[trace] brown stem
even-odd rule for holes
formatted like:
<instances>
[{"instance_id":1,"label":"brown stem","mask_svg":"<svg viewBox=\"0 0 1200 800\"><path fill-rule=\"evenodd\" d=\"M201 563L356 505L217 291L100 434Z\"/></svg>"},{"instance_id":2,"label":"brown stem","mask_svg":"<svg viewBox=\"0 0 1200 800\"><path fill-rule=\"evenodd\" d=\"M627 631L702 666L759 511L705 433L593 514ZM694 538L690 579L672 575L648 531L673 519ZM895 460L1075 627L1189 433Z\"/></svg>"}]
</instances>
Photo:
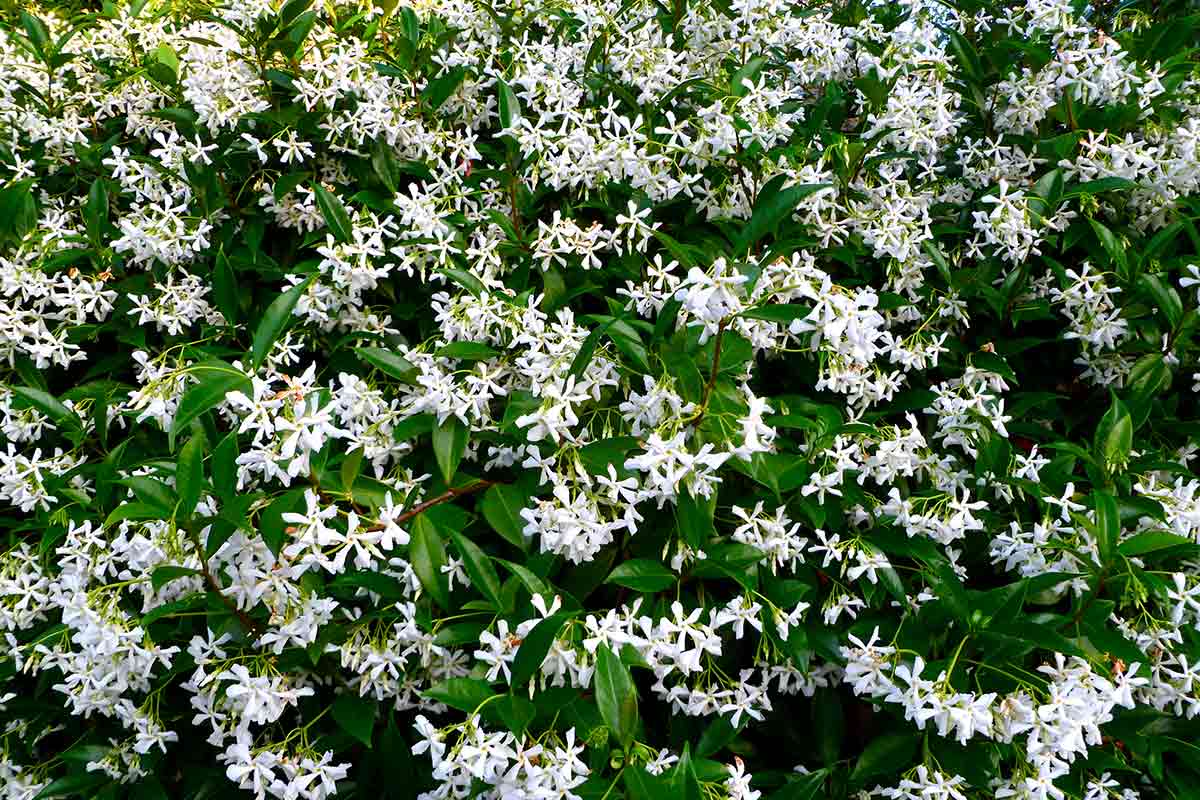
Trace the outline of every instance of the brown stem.
<instances>
[{"instance_id":1,"label":"brown stem","mask_svg":"<svg viewBox=\"0 0 1200 800\"><path fill-rule=\"evenodd\" d=\"M451 488L438 496L422 502L398 516L395 521L396 524L407 522L432 507L481 490L494 485L495 481L485 480L479 480L474 483L464 487ZM367 530L382 530L384 526L376 524Z\"/></svg>"},{"instance_id":2,"label":"brown stem","mask_svg":"<svg viewBox=\"0 0 1200 800\"><path fill-rule=\"evenodd\" d=\"M236 605L224 592L214 576L208 568L206 563L202 562L202 572L211 590L216 593L225 606L236 616L241 624L257 638L262 636L263 631L262 626Z\"/></svg>"},{"instance_id":3,"label":"brown stem","mask_svg":"<svg viewBox=\"0 0 1200 800\"><path fill-rule=\"evenodd\" d=\"M713 361L709 377L705 386L700 407L696 415L692 419L690 424L694 427L698 427L704 418L711 395L716 382L719 371L723 336L727 323L727 319L721 319L715 338Z\"/></svg>"},{"instance_id":4,"label":"brown stem","mask_svg":"<svg viewBox=\"0 0 1200 800\"><path fill-rule=\"evenodd\" d=\"M209 569L198 534L194 531L189 531L200 563L200 570L209 587L229 610L236 616L243 627L257 638L261 636L263 632L262 626L241 609L224 593L223 588Z\"/></svg>"}]
</instances>

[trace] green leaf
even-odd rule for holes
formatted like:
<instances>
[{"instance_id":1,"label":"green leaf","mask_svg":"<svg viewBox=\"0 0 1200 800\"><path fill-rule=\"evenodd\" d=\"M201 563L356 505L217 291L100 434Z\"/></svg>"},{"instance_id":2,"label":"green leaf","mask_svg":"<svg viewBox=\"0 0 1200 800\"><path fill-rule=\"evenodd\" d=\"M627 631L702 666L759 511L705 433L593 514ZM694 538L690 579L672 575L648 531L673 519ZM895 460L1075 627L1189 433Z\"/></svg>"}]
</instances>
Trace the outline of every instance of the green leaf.
<instances>
[{"instance_id":1,"label":"green leaf","mask_svg":"<svg viewBox=\"0 0 1200 800\"><path fill-rule=\"evenodd\" d=\"M938 271L947 285L953 286L951 269L949 264L936 241L928 239L922 242L922 246L925 251L930 257Z\"/></svg>"},{"instance_id":2,"label":"green leaf","mask_svg":"<svg viewBox=\"0 0 1200 800\"><path fill-rule=\"evenodd\" d=\"M371 161L372 169L390 193L395 194L398 190L398 185L396 171L394 167L395 157L394 150L385 141L379 140L372 149Z\"/></svg>"},{"instance_id":3,"label":"green leaf","mask_svg":"<svg viewBox=\"0 0 1200 800\"><path fill-rule=\"evenodd\" d=\"M240 306L238 285L232 267L222 248L218 251L215 261L213 276L213 296L218 308L228 324L233 325L237 324L239 306Z\"/></svg>"},{"instance_id":4,"label":"green leaf","mask_svg":"<svg viewBox=\"0 0 1200 800\"><path fill-rule=\"evenodd\" d=\"M739 727L734 727L726 716L717 716L706 728L697 745L697 755L703 758L714 754L722 749L738 735L745 724L744 718Z\"/></svg>"},{"instance_id":5,"label":"green leaf","mask_svg":"<svg viewBox=\"0 0 1200 800\"><path fill-rule=\"evenodd\" d=\"M1120 533L1120 524L1117 506L1115 498L1107 492L1097 490L1092 492L1092 500L1095 517L1095 529L1101 566L1110 564Z\"/></svg>"},{"instance_id":6,"label":"green leaf","mask_svg":"<svg viewBox=\"0 0 1200 800\"><path fill-rule=\"evenodd\" d=\"M440 570L447 563L444 546L436 526L424 512L412 520L410 528L410 559L414 570L422 586L434 601L444 609L450 609L449 591L446 577Z\"/></svg>"},{"instance_id":7,"label":"green leaf","mask_svg":"<svg viewBox=\"0 0 1200 800\"><path fill-rule=\"evenodd\" d=\"M498 99L498 108L501 126L506 129L511 128L514 121L522 115L519 100L509 85L503 79L497 79Z\"/></svg>"},{"instance_id":8,"label":"green leaf","mask_svg":"<svg viewBox=\"0 0 1200 800\"><path fill-rule=\"evenodd\" d=\"M169 71L171 79L173 80L178 76L179 63L179 59L177 54L171 46L165 42L161 42L154 52L155 60Z\"/></svg>"},{"instance_id":9,"label":"green leaf","mask_svg":"<svg viewBox=\"0 0 1200 800\"><path fill-rule=\"evenodd\" d=\"M341 243L347 243L353 240L353 224L345 207L339 199L320 184L314 181L312 187L315 193L317 205L330 231L336 240Z\"/></svg>"},{"instance_id":10,"label":"green leaf","mask_svg":"<svg viewBox=\"0 0 1200 800\"><path fill-rule=\"evenodd\" d=\"M613 318L592 330L581 344L579 349L571 364L568 375L578 378L582 376L590 363L600 340L615 319Z\"/></svg>"},{"instance_id":11,"label":"green leaf","mask_svg":"<svg viewBox=\"0 0 1200 800\"><path fill-rule=\"evenodd\" d=\"M627 667L605 644L600 644L596 652L597 659L594 682L597 703L602 717L617 741L624 747L628 747L635 737L638 721L638 701L637 694Z\"/></svg>"},{"instance_id":12,"label":"green leaf","mask_svg":"<svg viewBox=\"0 0 1200 800\"><path fill-rule=\"evenodd\" d=\"M1116 177L1108 177L1075 184L1066 190L1063 199L1070 199L1086 195L1093 195L1105 192L1130 190L1139 186L1136 182L1126 178Z\"/></svg>"},{"instance_id":13,"label":"green leaf","mask_svg":"<svg viewBox=\"0 0 1200 800\"><path fill-rule=\"evenodd\" d=\"M402 357L388 350L374 346L355 348L355 353L360 359L390 376L404 382L409 382L416 373L416 368L408 361Z\"/></svg>"},{"instance_id":14,"label":"green leaf","mask_svg":"<svg viewBox=\"0 0 1200 800\"><path fill-rule=\"evenodd\" d=\"M498 575L489 557L474 543L458 532L452 530L449 535L463 557L466 570L470 578L472 586L481 592L493 605L499 611L505 607L500 596L500 583Z\"/></svg>"},{"instance_id":15,"label":"green leaf","mask_svg":"<svg viewBox=\"0 0 1200 800\"><path fill-rule=\"evenodd\" d=\"M641 766L625 768L622 774L624 785L630 800L661 800L674 797L670 790L666 776L662 775L652 775Z\"/></svg>"},{"instance_id":16,"label":"green leaf","mask_svg":"<svg viewBox=\"0 0 1200 800\"><path fill-rule=\"evenodd\" d=\"M860 785L877 776L886 774L891 775L902 774L908 769L917 750L919 739L919 734L906 732L886 734L873 739L858 758L850 777L852 783Z\"/></svg>"},{"instance_id":17,"label":"green leaf","mask_svg":"<svg viewBox=\"0 0 1200 800\"><path fill-rule=\"evenodd\" d=\"M1056 631L1052 625L1045 625L1031 624L1025 621L992 624L989 630L1000 633L1031 643L1037 647L1053 652L1085 657L1086 653L1074 642Z\"/></svg>"},{"instance_id":18,"label":"green leaf","mask_svg":"<svg viewBox=\"0 0 1200 800\"><path fill-rule=\"evenodd\" d=\"M229 392L241 392L249 396L253 391L251 380L243 373L232 366L220 361L208 361L191 366L188 371L190 375L198 380L198 383L187 390L180 399L170 431L170 445L173 450L176 432L187 429L191 422L221 403Z\"/></svg>"},{"instance_id":19,"label":"green leaf","mask_svg":"<svg viewBox=\"0 0 1200 800\"><path fill-rule=\"evenodd\" d=\"M44 800L77 795L85 797L96 797L95 788L111 783L111 778L105 774L96 772L69 775L56 779L43 788L38 794L34 796L34 800Z\"/></svg>"},{"instance_id":20,"label":"green leaf","mask_svg":"<svg viewBox=\"0 0 1200 800\"><path fill-rule=\"evenodd\" d=\"M233 496L236 490L237 469L236 460L238 453L237 430L228 433L217 446L213 452L211 463L211 483L219 499L225 500Z\"/></svg>"},{"instance_id":21,"label":"green leaf","mask_svg":"<svg viewBox=\"0 0 1200 800\"><path fill-rule=\"evenodd\" d=\"M656 592L665 590L675 585L677 576L660 563L649 559L640 558L624 561L613 570L606 579L604 583L614 583L642 592Z\"/></svg>"},{"instance_id":22,"label":"green leaf","mask_svg":"<svg viewBox=\"0 0 1200 800\"><path fill-rule=\"evenodd\" d=\"M1128 410L1114 393L1108 410L1102 418L1095 432L1093 447L1096 459L1110 473L1126 464L1132 447L1133 424Z\"/></svg>"},{"instance_id":23,"label":"green leaf","mask_svg":"<svg viewBox=\"0 0 1200 800\"><path fill-rule=\"evenodd\" d=\"M573 615L569 613L558 613L539 621L521 642L510 668L510 685L515 689L524 685L537 675L547 655L563 626Z\"/></svg>"},{"instance_id":24,"label":"green leaf","mask_svg":"<svg viewBox=\"0 0 1200 800\"><path fill-rule=\"evenodd\" d=\"M337 696L332 706L332 715L339 727L370 748L372 741L372 735L378 708L376 701L353 694L346 693Z\"/></svg>"},{"instance_id":25,"label":"green leaf","mask_svg":"<svg viewBox=\"0 0 1200 800\"><path fill-rule=\"evenodd\" d=\"M179 499L174 513L177 520L185 520L191 516L199 500L203 486L204 475L203 470L203 459L206 446L206 441L203 435L193 435L181 449L177 460L176 471L176 488Z\"/></svg>"},{"instance_id":26,"label":"green leaf","mask_svg":"<svg viewBox=\"0 0 1200 800\"><path fill-rule=\"evenodd\" d=\"M312 5L313 0L289 0L280 8L278 16L279 21L278 24L281 29L288 27L295 19Z\"/></svg>"},{"instance_id":27,"label":"green leaf","mask_svg":"<svg viewBox=\"0 0 1200 800\"><path fill-rule=\"evenodd\" d=\"M121 504L109 514L104 523L104 527L109 528L124 520L162 520L170 517L170 510L157 505L139 502Z\"/></svg>"},{"instance_id":28,"label":"green leaf","mask_svg":"<svg viewBox=\"0 0 1200 800\"><path fill-rule=\"evenodd\" d=\"M513 694L508 694L489 704L488 709L501 719L506 728L519 739L537 716L538 709L531 701L521 696Z\"/></svg>"},{"instance_id":29,"label":"green leaf","mask_svg":"<svg viewBox=\"0 0 1200 800\"><path fill-rule=\"evenodd\" d=\"M1048 211L1052 211L1058 204L1061 199L1063 191L1062 169L1054 169L1042 176L1034 186L1033 193L1045 203Z\"/></svg>"},{"instance_id":30,"label":"green leaf","mask_svg":"<svg viewBox=\"0 0 1200 800\"><path fill-rule=\"evenodd\" d=\"M1196 541L1189 537L1166 531L1146 531L1130 537L1120 544L1117 552L1128 557L1138 556L1168 548L1180 546L1196 546Z\"/></svg>"},{"instance_id":31,"label":"green leaf","mask_svg":"<svg viewBox=\"0 0 1200 800\"><path fill-rule=\"evenodd\" d=\"M1172 330L1177 327L1183 316L1184 310L1182 301L1177 291L1172 287L1166 284L1158 274L1142 274L1138 280L1141 287L1153 300L1156 306L1163 314Z\"/></svg>"},{"instance_id":32,"label":"green leaf","mask_svg":"<svg viewBox=\"0 0 1200 800\"><path fill-rule=\"evenodd\" d=\"M670 780L670 792L668 796L680 800L700 800L703 796L695 765L691 756L691 750L690 743L685 742L678 761L671 773Z\"/></svg>"},{"instance_id":33,"label":"green leaf","mask_svg":"<svg viewBox=\"0 0 1200 800\"><path fill-rule=\"evenodd\" d=\"M251 357L251 370L256 373L264 361L288 322L297 303L315 279L315 276L311 276L274 299L268 307L257 327L252 344Z\"/></svg>"},{"instance_id":34,"label":"green leaf","mask_svg":"<svg viewBox=\"0 0 1200 800\"><path fill-rule=\"evenodd\" d=\"M932 566L933 578L933 584L936 595L945 605L950 612L961 621L965 622L969 619L970 611L966 592L960 580L951 565L944 561L939 561Z\"/></svg>"},{"instance_id":35,"label":"green leaf","mask_svg":"<svg viewBox=\"0 0 1200 800\"><path fill-rule=\"evenodd\" d=\"M822 769L791 779L778 790L770 795L766 800L814 800L818 797L823 797L823 791L827 771Z\"/></svg>"},{"instance_id":36,"label":"green leaf","mask_svg":"<svg viewBox=\"0 0 1200 800\"><path fill-rule=\"evenodd\" d=\"M364 456L364 450L361 446L346 454L339 470L342 492L352 493L354 485L357 481L361 471L361 467Z\"/></svg>"},{"instance_id":37,"label":"green leaf","mask_svg":"<svg viewBox=\"0 0 1200 800\"><path fill-rule=\"evenodd\" d=\"M352 591L358 589L365 589L390 602L401 601L408 598L409 593L405 585L392 576L374 572L365 571L345 572L338 576L329 584L330 588L337 590Z\"/></svg>"},{"instance_id":38,"label":"green leaf","mask_svg":"<svg viewBox=\"0 0 1200 800\"><path fill-rule=\"evenodd\" d=\"M440 273L450 278L460 286L476 297L482 297L486 293L486 288L480 279L471 273L461 269L451 267L441 268Z\"/></svg>"},{"instance_id":39,"label":"green leaf","mask_svg":"<svg viewBox=\"0 0 1200 800\"><path fill-rule=\"evenodd\" d=\"M303 487L295 487L273 499L260 514L258 518L258 529L263 540L274 554L279 555L287 539L286 526L282 518L282 514L295 512L306 491Z\"/></svg>"},{"instance_id":40,"label":"green leaf","mask_svg":"<svg viewBox=\"0 0 1200 800\"><path fill-rule=\"evenodd\" d=\"M759 193L752 215L735 244L734 251L738 253L744 252L777 227L782 220L790 215L802 200L826 188L830 188L833 184L808 184L792 186L785 189L781 188L789 177L781 174L774 177L763 186Z\"/></svg>"},{"instance_id":41,"label":"green leaf","mask_svg":"<svg viewBox=\"0 0 1200 800\"><path fill-rule=\"evenodd\" d=\"M984 83L984 74L981 61L975 47L956 29L949 27L941 29L946 33L948 40L948 48L958 63L965 78L971 83L980 86Z\"/></svg>"},{"instance_id":42,"label":"green leaf","mask_svg":"<svg viewBox=\"0 0 1200 800\"><path fill-rule=\"evenodd\" d=\"M91 761L99 761L112 754L115 748L113 746L93 745L77 745L61 753L59 757L66 761L85 763Z\"/></svg>"},{"instance_id":43,"label":"green leaf","mask_svg":"<svg viewBox=\"0 0 1200 800\"><path fill-rule=\"evenodd\" d=\"M818 749L823 761L828 768L839 759L845 727L845 723L839 695L835 690L828 688L818 689L814 698L813 707L813 729L817 736Z\"/></svg>"},{"instance_id":44,"label":"green leaf","mask_svg":"<svg viewBox=\"0 0 1200 800\"><path fill-rule=\"evenodd\" d=\"M49 40L49 33L44 23L37 17L22 9L19 18L22 26L30 42L38 54L44 58L46 53L46 46Z\"/></svg>"},{"instance_id":45,"label":"green leaf","mask_svg":"<svg viewBox=\"0 0 1200 800\"><path fill-rule=\"evenodd\" d=\"M501 355L501 353L493 348L484 344L474 342L461 341L448 344L437 351L436 355L466 361L484 361Z\"/></svg>"},{"instance_id":46,"label":"green leaf","mask_svg":"<svg viewBox=\"0 0 1200 800\"><path fill-rule=\"evenodd\" d=\"M1116 266L1119 274L1124 274L1127 265L1126 254L1124 246L1115 234L1107 227L1095 219L1089 219L1088 221L1104 249Z\"/></svg>"},{"instance_id":47,"label":"green leaf","mask_svg":"<svg viewBox=\"0 0 1200 800\"><path fill-rule=\"evenodd\" d=\"M753 82L766 63L766 58L759 56L751 59L734 73L730 82L730 95L737 97L741 97L745 95L747 90L743 83L747 79Z\"/></svg>"},{"instance_id":48,"label":"green leaf","mask_svg":"<svg viewBox=\"0 0 1200 800\"><path fill-rule=\"evenodd\" d=\"M175 494L164 482L145 475L140 475L117 480L116 483L132 489L137 499L141 502L157 506L165 511L171 512L176 502Z\"/></svg>"},{"instance_id":49,"label":"green leaf","mask_svg":"<svg viewBox=\"0 0 1200 800\"><path fill-rule=\"evenodd\" d=\"M33 191L33 179L27 179L0 189L0 245L6 240L20 241L36 226L38 218L38 203Z\"/></svg>"},{"instance_id":50,"label":"green leaf","mask_svg":"<svg viewBox=\"0 0 1200 800\"><path fill-rule=\"evenodd\" d=\"M470 435L470 429L460 420L454 416L450 416L432 432L432 442L435 456L444 481L449 486L456 472L466 450Z\"/></svg>"},{"instance_id":51,"label":"green leaf","mask_svg":"<svg viewBox=\"0 0 1200 800\"><path fill-rule=\"evenodd\" d=\"M763 320L778 323L789 323L794 320L806 317L813 311L809 305L795 304L777 304L749 308L736 315L741 318Z\"/></svg>"},{"instance_id":52,"label":"green leaf","mask_svg":"<svg viewBox=\"0 0 1200 800\"><path fill-rule=\"evenodd\" d=\"M526 567L503 559L494 559L499 563L503 565L517 577L532 595L539 595L545 598L552 598L555 594L543 579L539 577Z\"/></svg>"},{"instance_id":53,"label":"green leaf","mask_svg":"<svg viewBox=\"0 0 1200 800\"><path fill-rule=\"evenodd\" d=\"M430 81L422 94L428 103L431 109L436 111L458 88L462 83L466 74L465 67L459 66L451 69L441 76Z\"/></svg>"},{"instance_id":54,"label":"green leaf","mask_svg":"<svg viewBox=\"0 0 1200 800\"><path fill-rule=\"evenodd\" d=\"M44 414L51 422L64 431L82 431L84 425L77 414L57 399L45 391L21 386L13 386L10 391L22 400L29 406Z\"/></svg>"},{"instance_id":55,"label":"green leaf","mask_svg":"<svg viewBox=\"0 0 1200 800\"><path fill-rule=\"evenodd\" d=\"M694 498L685 487L678 495L676 507L676 520L681 538L693 549L702 549L715 532L714 519L716 500L716 492L711 492L708 498Z\"/></svg>"},{"instance_id":56,"label":"green leaf","mask_svg":"<svg viewBox=\"0 0 1200 800\"><path fill-rule=\"evenodd\" d=\"M109 214L109 195L104 178L96 178L89 189L88 198L84 207L84 214L85 224L89 241L95 249L102 246L105 240L106 226Z\"/></svg>"},{"instance_id":57,"label":"green leaf","mask_svg":"<svg viewBox=\"0 0 1200 800\"><path fill-rule=\"evenodd\" d=\"M156 567L151 573L151 585L156 591L166 584L179 578L202 574L194 568L170 565Z\"/></svg>"},{"instance_id":58,"label":"green leaf","mask_svg":"<svg viewBox=\"0 0 1200 800\"><path fill-rule=\"evenodd\" d=\"M619 319L613 319L607 327L606 332L620 353L643 375L651 372L648 357L648 353L638 333L629 323Z\"/></svg>"},{"instance_id":59,"label":"green leaf","mask_svg":"<svg viewBox=\"0 0 1200 800\"><path fill-rule=\"evenodd\" d=\"M443 703L453 708L469 713L473 712L486 701L495 695L490 686L486 681L480 679L464 677L455 677L433 686L425 692L424 696L432 700Z\"/></svg>"},{"instance_id":60,"label":"green leaf","mask_svg":"<svg viewBox=\"0 0 1200 800\"><path fill-rule=\"evenodd\" d=\"M522 550L527 550L527 543L523 534L524 522L519 512L529 505L530 496L525 492L516 486L507 484L495 484L484 493L481 503L481 511L488 524L507 541Z\"/></svg>"}]
</instances>

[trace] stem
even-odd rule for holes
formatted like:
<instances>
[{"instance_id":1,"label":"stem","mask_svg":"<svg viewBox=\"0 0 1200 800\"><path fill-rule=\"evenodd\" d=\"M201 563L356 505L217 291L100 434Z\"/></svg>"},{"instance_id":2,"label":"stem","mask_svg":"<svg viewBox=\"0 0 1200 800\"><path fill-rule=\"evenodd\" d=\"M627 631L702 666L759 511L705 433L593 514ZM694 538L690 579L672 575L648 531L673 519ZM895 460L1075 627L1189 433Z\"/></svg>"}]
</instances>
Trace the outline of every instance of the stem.
<instances>
[{"instance_id":1,"label":"stem","mask_svg":"<svg viewBox=\"0 0 1200 800\"><path fill-rule=\"evenodd\" d=\"M704 418L712 392L716 382L719 371L723 336L728 320L722 319L719 325L715 338L713 361L709 377L705 386L700 407L696 415L692 419L690 424L694 427L698 427Z\"/></svg>"},{"instance_id":2,"label":"stem","mask_svg":"<svg viewBox=\"0 0 1200 800\"><path fill-rule=\"evenodd\" d=\"M944 685L948 685L957 661L966 642L970 638L967 634L960 642L953 656L949 666L945 674Z\"/></svg>"},{"instance_id":3,"label":"stem","mask_svg":"<svg viewBox=\"0 0 1200 800\"><path fill-rule=\"evenodd\" d=\"M452 488L433 498L422 502L398 516L395 520L396 524L407 522L432 507L478 491L494 485L495 481L485 480L481 480L464 487ZM383 526L376 525L367 530L382 530Z\"/></svg>"},{"instance_id":4,"label":"stem","mask_svg":"<svg viewBox=\"0 0 1200 800\"><path fill-rule=\"evenodd\" d=\"M236 616L243 627L257 638L261 637L263 631L262 626L236 605L223 591L222 587L210 570L198 534L193 530L189 530L200 564L200 569L207 584L229 610Z\"/></svg>"},{"instance_id":5,"label":"stem","mask_svg":"<svg viewBox=\"0 0 1200 800\"><path fill-rule=\"evenodd\" d=\"M602 797L601 800L606 800L611 793L616 784L621 777L626 768L623 766L618 772Z\"/></svg>"}]
</instances>

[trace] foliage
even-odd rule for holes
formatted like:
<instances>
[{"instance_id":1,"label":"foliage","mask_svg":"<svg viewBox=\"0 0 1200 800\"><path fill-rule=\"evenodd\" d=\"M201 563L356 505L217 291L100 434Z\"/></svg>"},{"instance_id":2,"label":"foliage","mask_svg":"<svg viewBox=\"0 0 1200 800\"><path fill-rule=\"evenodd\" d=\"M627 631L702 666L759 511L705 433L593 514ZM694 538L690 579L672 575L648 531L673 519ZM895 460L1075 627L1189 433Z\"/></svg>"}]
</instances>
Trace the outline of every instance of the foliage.
<instances>
[{"instance_id":1,"label":"foliage","mask_svg":"<svg viewBox=\"0 0 1200 800\"><path fill-rule=\"evenodd\" d=\"M4 546L0 562L0 796L9 798L428 797L655 799L1196 797L1200 779L1200 479L1196 479L1200 241L1200 87L1195 64L1200 12L1185 2L787 3L777 0L381 0L380 4L301 0L109 0L103 4L5 6L0 38L0 484Z\"/></svg>"}]
</instances>

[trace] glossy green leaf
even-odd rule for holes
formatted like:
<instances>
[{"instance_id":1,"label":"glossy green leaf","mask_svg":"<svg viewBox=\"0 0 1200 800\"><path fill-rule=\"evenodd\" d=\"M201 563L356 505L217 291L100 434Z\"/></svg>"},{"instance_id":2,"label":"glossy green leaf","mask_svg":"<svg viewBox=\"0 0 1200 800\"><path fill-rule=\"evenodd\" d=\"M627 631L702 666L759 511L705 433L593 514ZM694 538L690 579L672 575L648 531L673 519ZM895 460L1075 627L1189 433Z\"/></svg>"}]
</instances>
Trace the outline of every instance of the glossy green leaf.
<instances>
[{"instance_id":1,"label":"glossy green leaf","mask_svg":"<svg viewBox=\"0 0 1200 800\"><path fill-rule=\"evenodd\" d=\"M434 430L432 442L435 457L443 479L446 483L450 484L466 451L470 435L470 429L456 417L450 416Z\"/></svg>"},{"instance_id":2,"label":"glossy green leaf","mask_svg":"<svg viewBox=\"0 0 1200 800\"><path fill-rule=\"evenodd\" d=\"M257 372L286 326L299 300L308 290L314 278L309 277L290 289L282 293L268 306L255 331L251 352L251 369Z\"/></svg>"},{"instance_id":3,"label":"glossy green leaf","mask_svg":"<svg viewBox=\"0 0 1200 800\"><path fill-rule=\"evenodd\" d=\"M342 693L334 700L331 711L334 719L339 727L370 748L372 743L372 737L378 705L375 700L348 693Z\"/></svg>"},{"instance_id":4,"label":"glossy green leaf","mask_svg":"<svg viewBox=\"0 0 1200 800\"><path fill-rule=\"evenodd\" d=\"M444 609L450 609L449 591L446 577L440 570L447 563L444 546L439 531L426 514L420 514L412 520L409 527L410 539L409 547L411 564L423 588L436 603Z\"/></svg>"},{"instance_id":5,"label":"glossy green leaf","mask_svg":"<svg viewBox=\"0 0 1200 800\"><path fill-rule=\"evenodd\" d=\"M545 658L564 625L573 616L568 613L557 613L541 620L523 639L511 666L511 675L510 684L514 689L524 685L538 674Z\"/></svg>"},{"instance_id":6,"label":"glossy green leaf","mask_svg":"<svg viewBox=\"0 0 1200 800\"><path fill-rule=\"evenodd\" d=\"M326 223L330 232L338 242L347 243L353 240L353 224L347 211L341 200L318 183L313 182L312 187L315 193L317 205Z\"/></svg>"},{"instance_id":7,"label":"glossy green leaf","mask_svg":"<svg viewBox=\"0 0 1200 800\"><path fill-rule=\"evenodd\" d=\"M638 722L638 698L628 669L606 644L600 644L596 651L596 667L593 679L597 703L602 717L615 738L623 747L628 745L636 735Z\"/></svg>"}]
</instances>

